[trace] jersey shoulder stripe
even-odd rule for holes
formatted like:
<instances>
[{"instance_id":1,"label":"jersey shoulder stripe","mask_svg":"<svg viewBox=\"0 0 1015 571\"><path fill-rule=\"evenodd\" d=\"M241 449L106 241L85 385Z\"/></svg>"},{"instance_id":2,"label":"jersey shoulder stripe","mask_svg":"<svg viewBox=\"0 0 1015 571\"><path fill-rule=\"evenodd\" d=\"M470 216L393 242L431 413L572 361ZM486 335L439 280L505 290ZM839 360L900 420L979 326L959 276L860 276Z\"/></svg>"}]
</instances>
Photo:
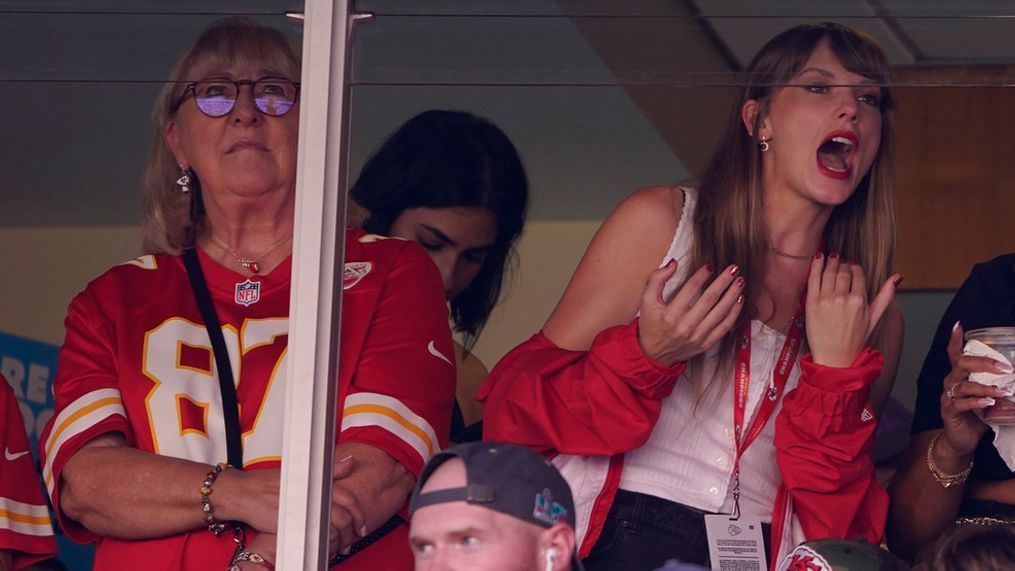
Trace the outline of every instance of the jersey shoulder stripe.
<instances>
[{"instance_id":1,"label":"jersey shoulder stripe","mask_svg":"<svg viewBox=\"0 0 1015 571\"><path fill-rule=\"evenodd\" d=\"M133 266L148 270L154 270L158 269L158 263L155 256L150 254L141 256L120 264L122 266Z\"/></svg>"},{"instance_id":2,"label":"jersey shoulder stripe","mask_svg":"<svg viewBox=\"0 0 1015 571\"><path fill-rule=\"evenodd\" d=\"M0 529L6 529L19 534L41 537L52 536L53 532L47 506L20 502L0 496Z\"/></svg>"},{"instance_id":3,"label":"jersey shoulder stripe","mask_svg":"<svg viewBox=\"0 0 1015 571\"><path fill-rule=\"evenodd\" d=\"M362 392L348 395L345 400L342 417L341 431L356 427L377 427L387 431L401 440L418 453L424 463L440 451L439 441L433 428L427 420L418 415L396 398L377 393Z\"/></svg>"},{"instance_id":4,"label":"jersey shoulder stripe","mask_svg":"<svg viewBox=\"0 0 1015 571\"><path fill-rule=\"evenodd\" d=\"M44 462L43 469L43 477L51 497L54 491L53 474L54 460L59 456L61 448L70 440L107 418L120 415L126 422L126 415L119 390L107 388L89 392L78 398L65 407L51 424L52 428L42 445Z\"/></svg>"}]
</instances>

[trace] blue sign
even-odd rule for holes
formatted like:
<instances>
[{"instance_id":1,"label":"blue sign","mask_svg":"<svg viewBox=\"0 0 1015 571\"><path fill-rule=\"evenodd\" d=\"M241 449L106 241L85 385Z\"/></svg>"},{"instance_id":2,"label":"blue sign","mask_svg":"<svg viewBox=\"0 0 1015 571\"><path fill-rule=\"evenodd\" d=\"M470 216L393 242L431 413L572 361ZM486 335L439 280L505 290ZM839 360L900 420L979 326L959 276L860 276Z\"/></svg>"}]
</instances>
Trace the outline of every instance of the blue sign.
<instances>
[{"instance_id":1,"label":"blue sign","mask_svg":"<svg viewBox=\"0 0 1015 571\"><path fill-rule=\"evenodd\" d=\"M7 334L0 333L0 371L7 379L14 390L36 462L38 465L38 439L46 424L53 415L54 403L52 384L57 367L59 346ZM59 560L71 571L86 571L91 569L95 551L92 545L83 546L70 541L58 528L54 517L54 528L60 553Z\"/></svg>"}]
</instances>

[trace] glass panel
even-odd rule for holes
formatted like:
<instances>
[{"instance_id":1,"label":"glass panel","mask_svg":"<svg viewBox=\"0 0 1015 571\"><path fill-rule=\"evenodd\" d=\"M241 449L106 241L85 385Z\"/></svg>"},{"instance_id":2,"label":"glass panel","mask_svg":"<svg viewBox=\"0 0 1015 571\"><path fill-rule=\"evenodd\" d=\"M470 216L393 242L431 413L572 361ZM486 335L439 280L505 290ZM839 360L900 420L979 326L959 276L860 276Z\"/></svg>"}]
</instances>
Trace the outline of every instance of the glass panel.
<instances>
[{"instance_id":1,"label":"glass panel","mask_svg":"<svg viewBox=\"0 0 1015 571\"><path fill-rule=\"evenodd\" d=\"M56 371L57 354L64 337L64 318L73 296L109 268L140 255L141 176L153 130L151 117L153 105L174 61L205 25L227 15L245 15L289 33L300 43L302 25L284 15L291 10L302 11L302 0L156 0L143 2L104 0L0 0L0 87L4 91L3 116L5 135L0 142L4 165L0 204L0 265L6 277L0 281L0 369L16 389L32 443L53 413L53 397L49 386ZM92 546L78 545L58 534L62 562L73 571L90 569ZM153 301L165 293L152 290Z\"/></svg>"},{"instance_id":2,"label":"glass panel","mask_svg":"<svg viewBox=\"0 0 1015 571\"><path fill-rule=\"evenodd\" d=\"M1004 3L974 3L970 13L958 13L952 3L883 3L879 9L869 2L781 2L758 4L739 2L640 2L630 5L614 2L435 3L377 2L358 2L357 9L376 17L358 28L354 74L355 84L512 85L628 85L740 85L741 71L767 39L794 25L831 19L868 33L878 41L893 64L902 70L917 66L922 72L901 74L896 82L911 85L1009 85L1015 82L1012 70L978 68L986 64L1002 65L1011 62L1015 49L1015 9Z\"/></svg>"},{"instance_id":3,"label":"glass panel","mask_svg":"<svg viewBox=\"0 0 1015 571\"><path fill-rule=\"evenodd\" d=\"M20 111L4 115L11 131L19 136L0 139L0 153L6 158L4 170L7 188L31 189L31 192L5 192L5 208L0 209L0 227L136 225L140 223L140 194L137 190L146 151L151 138L151 109L173 62L200 30L220 15L196 15L79 13L5 12L0 7L0 53L19 55L0 59L0 82L5 88L7 108ZM290 32L299 42L300 24L282 15L291 2L275 2L274 15L255 17L258 21ZM229 14L260 14L269 3L261 2L255 11L237 9ZM42 3L49 10L65 9L62 3ZM60 168L39 168L58 160ZM238 8L244 3L234 2L229 8Z\"/></svg>"},{"instance_id":4,"label":"glass panel","mask_svg":"<svg viewBox=\"0 0 1015 571\"><path fill-rule=\"evenodd\" d=\"M529 178L531 198L527 227L519 245L519 268L502 304L495 309L474 353L488 367L543 325L600 221L637 186L693 180L707 162L745 77L744 70L760 47L779 32L802 22L836 21L868 33L881 45L893 66L896 98L897 183L899 198L897 269L907 276L897 301L906 313L907 335L896 395L908 408L913 401L915 379L940 314L973 262L991 258L1015 242L1008 219L1015 208L1011 184L994 165L1005 164L1013 154L1015 86L1015 3L987 1L960 3L941 0L704 1L463 1L361 0L354 7L375 17L356 29L353 76L351 167L352 181L371 153L403 122L425 109L457 109L489 118L507 134L520 152ZM907 435L901 433L877 450L882 457L896 453ZM957 225L970 231L948 232Z\"/></svg>"},{"instance_id":5,"label":"glass panel","mask_svg":"<svg viewBox=\"0 0 1015 571\"><path fill-rule=\"evenodd\" d=\"M1015 243L1009 221L1015 190L999 168L1013 157L1015 61L1015 6L1012 2L921 0L724 1L614 0L360 0L354 7L375 17L357 26L354 47L350 163L352 181L369 155L404 121L426 108L462 109L491 119L507 133L520 152L529 178L531 197L528 226L519 246L519 271L476 346L476 355L490 368L504 352L539 328L559 297L575 264L601 220L635 187L692 180L707 161L744 76L742 70L762 44L784 28L803 22L834 20L870 33L894 63L898 102L899 267L907 276L906 287L925 290L899 295L910 329L899 379L914 379L938 316L973 261L986 259ZM4 182L0 224L0 264L13 278L0 281L0 331L54 347L62 341L64 311L73 294L108 267L136 255L141 211L138 182L151 133L150 108L174 58L205 24L223 15L246 14L300 37L302 25L284 13L302 11L302 2L287 0L0 0L0 75L5 94Z\"/></svg>"}]
</instances>

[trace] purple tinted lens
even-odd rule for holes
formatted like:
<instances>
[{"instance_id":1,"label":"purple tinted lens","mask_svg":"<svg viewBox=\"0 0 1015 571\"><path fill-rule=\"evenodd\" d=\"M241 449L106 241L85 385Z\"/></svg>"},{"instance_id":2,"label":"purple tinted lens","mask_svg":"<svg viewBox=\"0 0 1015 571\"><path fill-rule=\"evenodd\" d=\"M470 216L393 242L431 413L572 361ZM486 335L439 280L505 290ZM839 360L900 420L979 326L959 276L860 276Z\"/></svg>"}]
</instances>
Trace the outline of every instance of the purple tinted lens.
<instances>
[{"instance_id":1,"label":"purple tinted lens","mask_svg":"<svg viewBox=\"0 0 1015 571\"><path fill-rule=\"evenodd\" d=\"M288 112L292 107L295 102L276 96L263 96L255 98L255 104L260 111L271 116L281 116Z\"/></svg>"},{"instance_id":2,"label":"purple tinted lens","mask_svg":"<svg viewBox=\"0 0 1015 571\"><path fill-rule=\"evenodd\" d=\"M196 97L196 102L200 109L206 114L213 117L220 117L229 113L235 105L235 99L219 96L213 97Z\"/></svg>"}]
</instances>

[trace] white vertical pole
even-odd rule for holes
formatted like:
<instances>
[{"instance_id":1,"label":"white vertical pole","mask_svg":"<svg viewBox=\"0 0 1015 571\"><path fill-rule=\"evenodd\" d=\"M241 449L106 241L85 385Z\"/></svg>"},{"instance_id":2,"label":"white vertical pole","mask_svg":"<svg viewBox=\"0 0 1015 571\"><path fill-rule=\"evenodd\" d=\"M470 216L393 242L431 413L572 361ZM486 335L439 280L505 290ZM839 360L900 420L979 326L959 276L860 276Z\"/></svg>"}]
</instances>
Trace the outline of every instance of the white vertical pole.
<instances>
[{"instance_id":1,"label":"white vertical pole","mask_svg":"<svg viewBox=\"0 0 1015 571\"><path fill-rule=\"evenodd\" d=\"M330 487L335 436L336 388L341 300L335 279L344 256L345 198L344 185L340 185L348 19L348 0L305 0L305 8L296 205L288 351L278 545L276 567L288 570L326 569L331 493Z\"/></svg>"}]
</instances>

